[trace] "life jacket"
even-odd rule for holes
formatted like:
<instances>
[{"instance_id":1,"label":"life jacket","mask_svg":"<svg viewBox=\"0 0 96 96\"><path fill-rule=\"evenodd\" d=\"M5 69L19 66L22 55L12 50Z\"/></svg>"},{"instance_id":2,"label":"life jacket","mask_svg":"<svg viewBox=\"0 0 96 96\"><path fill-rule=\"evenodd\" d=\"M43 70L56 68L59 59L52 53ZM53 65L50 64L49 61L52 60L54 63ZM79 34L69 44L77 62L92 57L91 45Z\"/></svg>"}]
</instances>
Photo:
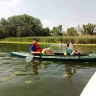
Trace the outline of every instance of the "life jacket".
<instances>
[{"instance_id":1,"label":"life jacket","mask_svg":"<svg viewBox=\"0 0 96 96\"><path fill-rule=\"evenodd\" d=\"M42 49L39 45L39 44L32 42L30 45L30 46L34 44L36 47L36 51L34 52L42 52Z\"/></svg>"}]
</instances>

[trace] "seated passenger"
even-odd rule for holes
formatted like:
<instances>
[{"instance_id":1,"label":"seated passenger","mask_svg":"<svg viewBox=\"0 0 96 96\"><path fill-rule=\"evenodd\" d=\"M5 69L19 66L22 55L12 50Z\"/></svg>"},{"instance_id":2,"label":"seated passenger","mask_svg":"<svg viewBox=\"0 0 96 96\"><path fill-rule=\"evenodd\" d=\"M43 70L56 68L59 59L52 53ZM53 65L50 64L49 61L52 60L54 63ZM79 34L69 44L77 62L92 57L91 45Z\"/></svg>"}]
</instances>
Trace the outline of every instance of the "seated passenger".
<instances>
[{"instance_id":1,"label":"seated passenger","mask_svg":"<svg viewBox=\"0 0 96 96\"><path fill-rule=\"evenodd\" d=\"M54 55L54 53L51 48L47 48L43 49L39 46L38 42L39 38L35 37L34 36L33 41L30 45L30 48L31 54L37 55L40 54L46 55L44 54L50 55Z\"/></svg>"},{"instance_id":2,"label":"seated passenger","mask_svg":"<svg viewBox=\"0 0 96 96\"><path fill-rule=\"evenodd\" d=\"M78 50L74 50L73 48L73 50L69 47L70 45L70 43L73 44L70 42L68 42L67 45L66 53L67 55L71 55L80 54Z\"/></svg>"}]
</instances>

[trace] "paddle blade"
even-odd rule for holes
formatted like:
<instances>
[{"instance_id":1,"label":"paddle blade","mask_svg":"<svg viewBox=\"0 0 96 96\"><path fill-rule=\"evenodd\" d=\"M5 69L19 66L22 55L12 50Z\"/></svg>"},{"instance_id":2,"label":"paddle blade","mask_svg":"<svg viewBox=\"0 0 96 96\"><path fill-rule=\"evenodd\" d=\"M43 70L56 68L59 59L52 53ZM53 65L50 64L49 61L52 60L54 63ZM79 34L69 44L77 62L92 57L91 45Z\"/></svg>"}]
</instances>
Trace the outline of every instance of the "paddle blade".
<instances>
[{"instance_id":1,"label":"paddle blade","mask_svg":"<svg viewBox=\"0 0 96 96\"><path fill-rule=\"evenodd\" d=\"M31 54L26 57L26 62L30 62L33 58L34 55L31 55Z\"/></svg>"}]
</instances>

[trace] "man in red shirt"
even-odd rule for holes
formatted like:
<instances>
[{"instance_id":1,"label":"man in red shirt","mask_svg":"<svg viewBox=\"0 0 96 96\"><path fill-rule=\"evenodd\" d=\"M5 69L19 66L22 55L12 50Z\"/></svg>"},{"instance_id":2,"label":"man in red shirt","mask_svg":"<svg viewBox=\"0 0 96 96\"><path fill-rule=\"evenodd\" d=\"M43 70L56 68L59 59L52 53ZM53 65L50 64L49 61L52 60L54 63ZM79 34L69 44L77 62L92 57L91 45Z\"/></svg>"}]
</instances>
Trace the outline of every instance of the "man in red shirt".
<instances>
[{"instance_id":1,"label":"man in red shirt","mask_svg":"<svg viewBox=\"0 0 96 96\"><path fill-rule=\"evenodd\" d=\"M47 48L43 49L39 46L38 42L39 38L35 37L34 36L33 41L30 45L30 48L31 54L38 54L36 55L40 54L45 55L45 54L50 55L54 55L54 53L51 48Z\"/></svg>"}]
</instances>

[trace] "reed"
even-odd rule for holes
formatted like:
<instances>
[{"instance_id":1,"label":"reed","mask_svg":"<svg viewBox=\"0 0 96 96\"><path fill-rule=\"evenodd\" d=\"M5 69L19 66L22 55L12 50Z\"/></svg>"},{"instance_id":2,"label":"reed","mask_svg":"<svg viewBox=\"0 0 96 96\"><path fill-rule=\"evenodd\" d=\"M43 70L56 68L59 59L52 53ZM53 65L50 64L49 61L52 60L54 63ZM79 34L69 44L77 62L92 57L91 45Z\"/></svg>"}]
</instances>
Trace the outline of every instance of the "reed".
<instances>
[{"instance_id":1,"label":"reed","mask_svg":"<svg viewBox=\"0 0 96 96\"><path fill-rule=\"evenodd\" d=\"M96 36L61 36L55 37L49 36L51 37L39 37L39 42L48 43L59 43L60 40L64 42L62 43L67 43L69 41L73 42L71 43L80 44L96 44ZM31 42L33 37L24 37L20 38L22 37L17 38L13 38L9 37L11 38L7 38L0 40L3 41L8 41L21 42Z\"/></svg>"}]
</instances>

